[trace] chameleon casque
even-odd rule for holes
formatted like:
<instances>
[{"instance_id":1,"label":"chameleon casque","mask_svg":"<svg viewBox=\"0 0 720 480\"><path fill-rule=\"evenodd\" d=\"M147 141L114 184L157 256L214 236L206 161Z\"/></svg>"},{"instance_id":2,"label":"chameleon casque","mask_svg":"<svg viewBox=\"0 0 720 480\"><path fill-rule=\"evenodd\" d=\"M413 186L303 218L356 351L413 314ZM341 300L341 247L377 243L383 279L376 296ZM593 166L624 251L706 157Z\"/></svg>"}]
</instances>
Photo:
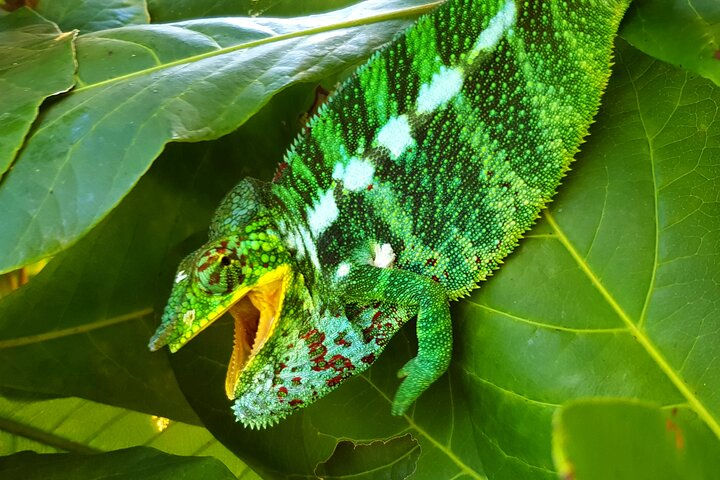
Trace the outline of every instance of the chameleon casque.
<instances>
[{"instance_id":1,"label":"chameleon casque","mask_svg":"<svg viewBox=\"0 0 720 480\"><path fill-rule=\"evenodd\" d=\"M346 379L370 367L402 324L417 316L418 353L398 372L402 379L391 412L401 415L450 364L452 344L449 302L467 294L497 268L554 193L588 129L609 75L613 37L630 0L448 0L374 55L331 96L292 145L271 184L246 178L225 197L211 222L208 242L181 262L161 324L149 345L153 351L167 345L174 352L227 311L235 320L234 346L224 383L238 421L250 427L267 427L333 390Z\"/></svg>"}]
</instances>

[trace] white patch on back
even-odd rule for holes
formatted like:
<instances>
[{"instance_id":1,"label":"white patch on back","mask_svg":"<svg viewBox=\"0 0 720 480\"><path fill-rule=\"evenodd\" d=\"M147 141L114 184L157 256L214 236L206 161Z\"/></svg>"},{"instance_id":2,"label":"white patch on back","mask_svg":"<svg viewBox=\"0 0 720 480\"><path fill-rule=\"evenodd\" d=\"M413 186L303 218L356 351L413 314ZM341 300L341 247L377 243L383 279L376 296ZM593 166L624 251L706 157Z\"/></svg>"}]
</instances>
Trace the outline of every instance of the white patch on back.
<instances>
[{"instance_id":1,"label":"white patch on back","mask_svg":"<svg viewBox=\"0 0 720 480\"><path fill-rule=\"evenodd\" d=\"M339 212L334 196L333 190L330 189L321 195L318 201L313 208L308 208L307 214L308 218L308 224L313 235L316 237L329 227L337 219Z\"/></svg>"},{"instance_id":2,"label":"white patch on back","mask_svg":"<svg viewBox=\"0 0 720 480\"><path fill-rule=\"evenodd\" d=\"M487 28L481 32L473 48L474 54L481 50L489 50L494 48L503 36L503 34L516 22L516 7L513 0L508 0L503 7L490 21Z\"/></svg>"},{"instance_id":3,"label":"white patch on back","mask_svg":"<svg viewBox=\"0 0 720 480\"><path fill-rule=\"evenodd\" d=\"M316 245L308 230L301 227L300 230L300 237L309 258L318 271L320 270L320 264Z\"/></svg>"},{"instance_id":4,"label":"white patch on back","mask_svg":"<svg viewBox=\"0 0 720 480\"><path fill-rule=\"evenodd\" d=\"M190 310L186 311L182 319L183 323L186 327L190 327L194 321L196 312L193 308Z\"/></svg>"},{"instance_id":5,"label":"white patch on back","mask_svg":"<svg viewBox=\"0 0 720 480\"><path fill-rule=\"evenodd\" d=\"M345 168L339 161L335 166L333 172L333 179L343 182L343 185L347 190L354 191L362 189L373 183L374 174L375 172L374 167L370 162L356 157L352 157Z\"/></svg>"},{"instance_id":6,"label":"white patch on back","mask_svg":"<svg viewBox=\"0 0 720 480\"><path fill-rule=\"evenodd\" d=\"M371 263L373 265L379 268L386 268L391 267L396 257L393 250L391 245L388 243L386 243L381 245L377 244L375 246L374 258Z\"/></svg>"},{"instance_id":7,"label":"white patch on back","mask_svg":"<svg viewBox=\"0 0 720 480\"><path fill-rule=\"evenodd\" d=\"M456 95L460 92L463 82L463 74L461 68L449 68L443 65L439 71L434 74L429 84L427 83L420 86L417 103L417 111L420 113L429 113L444 105Z\"/></svg>"},{"instance_id":8,"label":"white patch on back","mask_svg":"<svg viewBox=\"0 0 720 480\"><path fill-rule=\"evenodd\" d=\"M386 124L379 131L376 138L377 143L389 149L393 157L397 159L406 149L414 144L414 140L411 134L411 129L406 115L390 118Z\"/></svg>"},{"instance_id":9,"label":"white patch on back","mask_svg":"<svg viewBox=\"0 0 720 480\"><path fill-rule=\"evenodd\" d=\"M350 264L343 262L344 263L340 263L337 269L336 274L337 277L340 278L347 276L350 271Z\"/></svg>"},{"instance_id":10,"label":"white patch on back","mask_svg":"<svg viewBox=\"0 0 720 480\"><path fill-rule=\"evenodd\" d=\"M188 276L186 272L184 271L179 271L176 276L175 279L175 283L178 283L188 278Z\"/></svg>"}]
</instances>

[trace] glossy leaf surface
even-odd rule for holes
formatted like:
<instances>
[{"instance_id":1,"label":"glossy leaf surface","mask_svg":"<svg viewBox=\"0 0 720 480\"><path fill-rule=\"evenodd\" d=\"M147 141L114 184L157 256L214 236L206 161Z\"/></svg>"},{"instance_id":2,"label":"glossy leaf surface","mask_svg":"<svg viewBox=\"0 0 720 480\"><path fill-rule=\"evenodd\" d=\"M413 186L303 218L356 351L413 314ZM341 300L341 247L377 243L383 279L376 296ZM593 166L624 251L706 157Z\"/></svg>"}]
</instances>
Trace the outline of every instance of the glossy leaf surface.
<instances>
[{"instance_id":1,"label":"glossy leaf surface","mask_svg":"<svg viewBox=\"0 0 720 480\"><path fill-rule=\"evenodd\" d=\"M678 406L691 411L720 440L720 365L715 361L720 351L720 217L720 89L710 82L650 58L620 41L614 71L599 116L557 199L506 265L461 307L456 362L463 371L468 400L485 467L492 478L552 478L556 476L550 454L550 428L553 411L569 400L592 396L638 398L663 406Z\"/></svg>"},{"instance_id":2,"label":"glossy leaf surface","mask_svg":"<svg viewBox=\"0 0 720 480\"><path fill-rule=\"evenodd\" d=\"M39 107L45 98L69 90L74 84L73 74L75 70L73 40L75 33L62 33L55 24L44 19L29 9L22 8L6 16L0 16L0 109L0 177L9 168L38 112Z\"/></svg>"},{"instance_id":3,"label":"glossy leaf surface","mask_svg":"<svg viewBox=\"0 0 720 480\"><path fill-rule=\"evenodd\" d=\"M83 33L115 28L135 24L145 24L150 22L145 0L65 0L61 1L38 1L33 8L44 17L54 22L64 31L70 31L76 29Z\"/></svg>"},{"instance_id":4,"label":"glossy leaf surface","mask_svg":"<svg viewBox=\"0 0 720 480\"><path fill-rule=\"evenodd\" d=\"M628 41L637 48L654 57L710 79L720 87L720 2L712 0L663 1L653 0L635 0L628 13L620 33Z\"/></svg>"}]
</instances>

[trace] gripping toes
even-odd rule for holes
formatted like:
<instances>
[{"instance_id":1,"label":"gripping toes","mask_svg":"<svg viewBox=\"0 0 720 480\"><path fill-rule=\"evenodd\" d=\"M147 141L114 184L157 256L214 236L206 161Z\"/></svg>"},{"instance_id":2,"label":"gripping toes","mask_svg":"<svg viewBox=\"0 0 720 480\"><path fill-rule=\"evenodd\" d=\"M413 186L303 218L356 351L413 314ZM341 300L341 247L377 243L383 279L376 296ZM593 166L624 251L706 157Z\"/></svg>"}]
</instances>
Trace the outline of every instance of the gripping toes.
<instances>
[{"instance_id":1,"label":"gripping toes","mask_svg":"<svg viewBox=\"0 0 720 480\"><path fill-rule=\"evenodd\" d=\"M411 360L398 372L398 376L404 378L400 385L393 401L392 410L392 415L403 415L411 404L443 373L444 369L438 370L437 365L432 364L436 362L424 363L418 356Z\"/></svg>"}]
</instances>

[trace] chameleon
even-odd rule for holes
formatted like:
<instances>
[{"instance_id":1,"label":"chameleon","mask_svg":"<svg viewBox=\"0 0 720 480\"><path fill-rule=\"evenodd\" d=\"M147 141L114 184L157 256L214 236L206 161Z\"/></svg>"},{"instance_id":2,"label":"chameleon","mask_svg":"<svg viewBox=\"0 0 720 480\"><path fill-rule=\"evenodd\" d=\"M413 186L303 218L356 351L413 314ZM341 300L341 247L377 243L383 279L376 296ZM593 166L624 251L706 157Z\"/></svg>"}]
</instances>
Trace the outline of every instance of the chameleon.
<instances>
[{"instance_id":1,"label":"chameleon","mask_svg":"<svg viewBox=\"0 0 720 480\"><path fill-rule=\"evenodd\" d=\"M323 396L373 364L394 334L407 322L416 317L417 354L397 372L401 381L390 408L393 415L401 415L450 365L453 339L449 302L465 296L499 267L553 196L588 131L610 73L613 38L630 0L449 0L427 14L356 70L324 103L289 148L271 183L246 177L224 198L211 221L208 241L180 262L161 323L149 344L151 351L167 346L173 353L227 312L234 318L234 343L224 386L237 421L250 428L267 428Z\"/></svg>"}]
</instances>

